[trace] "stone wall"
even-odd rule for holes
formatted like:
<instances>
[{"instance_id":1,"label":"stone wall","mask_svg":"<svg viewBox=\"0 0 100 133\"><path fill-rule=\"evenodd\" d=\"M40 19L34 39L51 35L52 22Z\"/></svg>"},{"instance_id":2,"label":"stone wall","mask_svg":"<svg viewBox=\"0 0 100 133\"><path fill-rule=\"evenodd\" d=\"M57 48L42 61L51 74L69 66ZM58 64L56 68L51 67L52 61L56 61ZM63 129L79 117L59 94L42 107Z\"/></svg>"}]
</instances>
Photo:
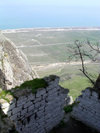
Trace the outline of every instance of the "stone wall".
<instances>
[{"instance_id":1,"label":"stone wall","mask_svg":"<svg viewBox=\"0 0 100 133\"><path fill-rule=\"evenodd\" d=\"M76 103L77 102L79 103L75 105L77 106L74 106L72 114L72 118L73 117L78 120L82 122L88 126L90 126L90 127L95 129L100 132L100 101L98 93L95 91L91 90L91 88L87 88L87 89L83 91L81 96L80 96L76 99Z\"/></svg>"},{"instance_id":2,"label":"stone wall","mask_svg":"<svg viewBox=\"0 0 100 133\"><path fill-rule=\"evenodd\" d=\"M68 91L68 90L63 88L60 86L59 85L59 78L55 76L56 77L51 78L51 77L44 78L48 85L46 88L39 88L35 94L31 93L28 89L25 89L24 92L19 91L21 92L18 95L18 97L13 99L10 103L10 104L6 102L5 104L3 101L2 105L2 108L5 113L8 114L9 118L13 121L16 126L17 131L20 133L44 133L48 132L54 127L63 119L64 115L64 111L63 109L65 105L65 98L67 97Z\"/></svg>"}]
</instances>

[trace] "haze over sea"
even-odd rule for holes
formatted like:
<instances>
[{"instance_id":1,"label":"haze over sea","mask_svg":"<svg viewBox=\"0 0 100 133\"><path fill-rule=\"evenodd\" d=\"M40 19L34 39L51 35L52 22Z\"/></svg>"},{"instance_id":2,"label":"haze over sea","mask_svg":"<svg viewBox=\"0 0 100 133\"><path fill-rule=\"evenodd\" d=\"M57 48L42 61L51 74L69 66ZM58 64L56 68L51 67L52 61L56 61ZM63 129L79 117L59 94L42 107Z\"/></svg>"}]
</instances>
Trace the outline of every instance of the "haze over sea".
<instances>
[{"instance_id":1,"label":"haze over sea","mask_svg":"<svg viewBox=\"0 0 100 133\"><path fill-rule=\"evenodd\" d=\"M65 0L60 1L60 2L56 0L46 0L37 0L37 2L34 0L14 0L16 1L8 0L0 0L0 29L8 29L25 28L44 27L99 27L100 25L100 0L91 0L85 1L87 0L81 0L81 2L78 0L76 0L76 2Z\"/></svg>"}]
</instances>

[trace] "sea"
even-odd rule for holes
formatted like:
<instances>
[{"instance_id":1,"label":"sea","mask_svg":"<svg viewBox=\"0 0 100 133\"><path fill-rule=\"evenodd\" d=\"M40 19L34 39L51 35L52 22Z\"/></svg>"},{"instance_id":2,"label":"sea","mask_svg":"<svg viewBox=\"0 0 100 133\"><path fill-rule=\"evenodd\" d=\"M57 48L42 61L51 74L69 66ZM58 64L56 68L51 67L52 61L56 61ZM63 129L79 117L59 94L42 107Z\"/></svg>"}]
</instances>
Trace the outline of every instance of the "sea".
<instances>
[{"instance_id":1,"label":"sea","mask_svg":"<svg viewBox=\"0 0 100 133\"><path fill-rule=\"evenodd\" d=\"M21 7L23 6L18 6L14 7L12 6L10 7L1 7L0 10L0 29L11 29L28 28L45 27L82 27L100 27L100 13L99 15L100 8L96 8L80 7L72 7L62 6L64 7L56 6L58 7L54 6L27 6Z\"/></svg>"}]
</instances>

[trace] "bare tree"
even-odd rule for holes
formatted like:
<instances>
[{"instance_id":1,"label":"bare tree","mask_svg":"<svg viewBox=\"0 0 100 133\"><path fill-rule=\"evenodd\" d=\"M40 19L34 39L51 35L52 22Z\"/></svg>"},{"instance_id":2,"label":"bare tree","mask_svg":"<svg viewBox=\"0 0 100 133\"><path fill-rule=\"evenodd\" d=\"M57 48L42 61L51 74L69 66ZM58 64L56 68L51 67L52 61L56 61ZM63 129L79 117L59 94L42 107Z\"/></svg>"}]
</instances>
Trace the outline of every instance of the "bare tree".
<instances>
[{"instance_id":1,"label":"bare tree","mask_svg":"<svg viewBox=\"0 0 100 133\"><path fill-rule=\"evenodd\" d=\"M71 54L69 57L69 61L72 60L73 57L77 59L79 59L80 57L81 63L81 69L79 69L85 76L93 85L95 89L99 89L100 91L100 73L96 81L94 81L94 80L91 76L87 71L87 69L84 63L85 59L84 58L86 57L94 62L97 61L97 58L96 58L98 54L100 54L99 42L98 44L97 42L95 46L94 46L88 41L84 43L86 45L86 49L85 46L84 47L83 42L81 42L77 40L76 39L74 46L69 46L69 51Z\"/></svg>"},{"instance_id":2,"label":"bare tree","mask_svg":"<svg viewBox=\"0 0 100 133\"><path fill-rule=\"evenodd\" d=\"M95 84L93 80L90 78L88 73L85 68L83 56L84 55L86 54L84 53L82 54L80 42L77 40L76 39L75 44L76 45L78 52L78 54L81 60L81 64L82 68L80 69L79 69L90 81L93 85ZM87 56L88 56L90 55L85 55Z\"/></svg>"},{"instance_id":3,"label":"bare tree","mask_svg":"<svg viewBox=\"0 0 100 133\"><path fill-rule=\"evenodd\" d=\"M98 53L100 53L99 43L97 42L95 46L95 47L91 45L90 41L88 40L87 39L87 43L90 48Z\"/></svg>"}]
</instances>

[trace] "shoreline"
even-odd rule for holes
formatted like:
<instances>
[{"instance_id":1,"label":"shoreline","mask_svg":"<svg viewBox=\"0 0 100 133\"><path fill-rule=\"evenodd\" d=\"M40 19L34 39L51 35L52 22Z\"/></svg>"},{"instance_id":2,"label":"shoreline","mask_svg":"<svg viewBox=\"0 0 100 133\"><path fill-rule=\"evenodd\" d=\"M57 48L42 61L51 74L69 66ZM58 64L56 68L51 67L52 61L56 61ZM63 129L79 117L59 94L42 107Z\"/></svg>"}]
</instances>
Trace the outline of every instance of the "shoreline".
<instances>
[{"instance_id":1,"label":"shoreline","mask_svg":"<svg viewBox=\"0 0 100 133\"><path fill-rule=\"evenodd\" d=\"M17 33L24 32L37 31L82 31L80 30L85 31L100 31L100 27L54 27L56 28L52 27L38 27L34 28L23 28L13 29L9 29L1 30L3 34L4 32L5 34L8 33Z\"/></svg>"}]
</instances>

